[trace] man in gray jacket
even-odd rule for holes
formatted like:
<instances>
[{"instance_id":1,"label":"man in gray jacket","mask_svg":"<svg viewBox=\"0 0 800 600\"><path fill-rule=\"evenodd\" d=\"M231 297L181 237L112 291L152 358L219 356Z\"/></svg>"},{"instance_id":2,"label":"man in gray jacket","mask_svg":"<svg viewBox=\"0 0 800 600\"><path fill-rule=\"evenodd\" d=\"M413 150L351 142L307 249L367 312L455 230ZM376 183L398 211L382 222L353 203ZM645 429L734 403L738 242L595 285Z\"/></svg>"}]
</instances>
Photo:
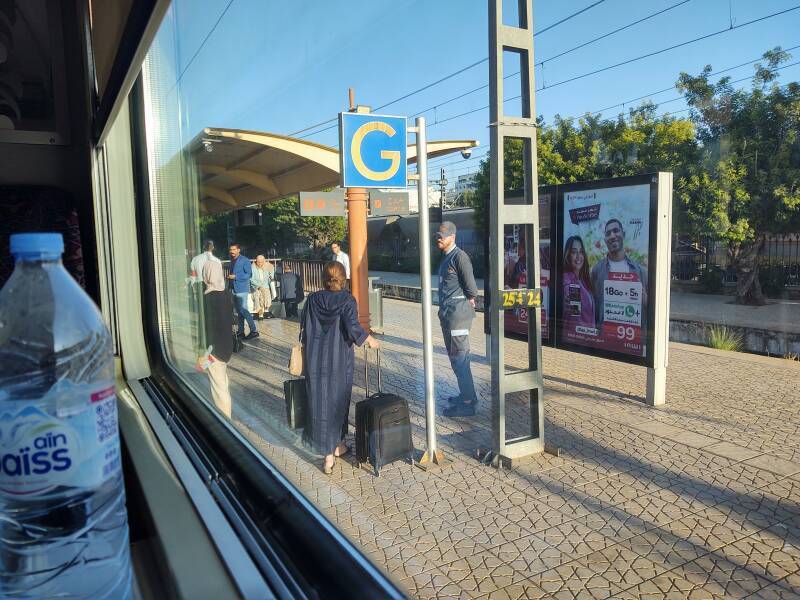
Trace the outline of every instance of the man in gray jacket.
<instances>
[{"instance_id":1,"label":"man in gray jacket","mask_svg":"<svg viewBox=\"0 0 800 600\"><path fill-rule=\"evenodd\" d=\"M607 220L604 231L604 238L608 251L607 256L592 267L590 276L595 298L596 327L600 329L604 318L604 283L608 278L610 272L627 273L634 273L642 283L641 327L642 333L646 332L647 297L648 281L647 269L627 256L624 247L625 233L621 221L615 218Z\"/></svg>"},{"instance_id":2,"label":"man in gray jacket","mask_svg":"<svg viewBox=\"0 0 800 600\"><path fill-rule=\"evenodd\" d=\"M469 334L475 314L475 300L478 294L471 261L467 253L457 247L455 243L456 227L452 222L443 221L434 237L437 247L444 255L439 268L439 318L450 362L457 379L460 394L449 399L451 406L444 410L444 415L449 417L470 416L475 414L477 398L470 366L470 347Z\"/></svg>"}]
</instances>

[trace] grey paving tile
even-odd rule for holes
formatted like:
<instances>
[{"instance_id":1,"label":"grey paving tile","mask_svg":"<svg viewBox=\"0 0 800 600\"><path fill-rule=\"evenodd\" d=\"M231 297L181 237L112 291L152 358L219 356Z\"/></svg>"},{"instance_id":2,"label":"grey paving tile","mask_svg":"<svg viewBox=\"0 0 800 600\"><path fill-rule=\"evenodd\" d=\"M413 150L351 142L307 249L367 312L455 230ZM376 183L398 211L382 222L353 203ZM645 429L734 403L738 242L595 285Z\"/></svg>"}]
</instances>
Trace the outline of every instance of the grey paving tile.
<instances>
[{"instance_id":1,"label":"grey paving tile","mask_svg":"<svg viewBox=\"0 0 800 600\"><path fill-rule=\"evenodd\" d=\"M384 468L379 479L350 461L339 461L331 477L322 475L318 460L303 449L297 435L284 429L282 383L286 370L264 371L262 364L284 364L296 332L296 323L259 323L263 336L230 362L235 424L259 450L295 483L336 525L407 590L412 598L728 597L791 598L800 586L796 548L800 546L800 453L800 390L768 362L757 365L684 350L672 351L668 380L668 404L656 411L630 398L643 395L644 369L544 348L546 439L562 448L561 457L535 456L503 471L479 465L472 453L489 442L490 405L483 399L476 419L437 419L441 443L452 463L441 470L427 472L399 463ZM403 344L419 340L419 332L406 324L419 317L418 306L387 301L384 385L410 399L415 443L425 445L420 352ZM443 394L456 386L439 338L434 358ZM488 393L488 364L478 359L472 365L480 394ZM747 400L755 395L762 400L756 412ZM357 401L364 392L357 386L352 395ZM364 385L356 365L356 386ZM742 440L736 446L719 440Z\"/></svg>"},{"instance_id":2,"label":"grey paving tile","mask_svg":"<svg viewBox=\"0 0 800 600\"><path fill-rule=\"evenodd\" d=\"M747 460L746 462L761 469L780 475L788 476L800 473L800 462L794 462L777 458L774 456L761 455Z\"/></svg>"}]
</instances>

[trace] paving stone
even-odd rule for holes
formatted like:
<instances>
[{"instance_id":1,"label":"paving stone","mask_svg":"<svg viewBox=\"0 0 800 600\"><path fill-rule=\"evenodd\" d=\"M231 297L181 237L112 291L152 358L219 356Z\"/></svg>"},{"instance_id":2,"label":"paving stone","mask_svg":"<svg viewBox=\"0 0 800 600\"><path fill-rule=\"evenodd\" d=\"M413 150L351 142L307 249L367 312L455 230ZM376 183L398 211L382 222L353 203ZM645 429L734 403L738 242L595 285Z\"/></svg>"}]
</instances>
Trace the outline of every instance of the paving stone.
<instances>
[{"instance_id":1,"label":"paving stone","mask_svg":"<svg viewBox=\"0 0 800 600\"><path fill-rule=\"evenodd\" d=\"M800 462L794 462L777 458L773 456L766 456L762 455L746 460L748 464L756 466L761 469L780 475L790 476L800 473Z\"/></svg>"},{"instance_id":2,"label":"paving stone","mask_svg":"<svg viewBox=\"0 0 800 600\"><path fill-rule=\"evenodd\" d=\"M490 447L489 365L482 357L482 321L476 319L473 340L478 352L472 366L481 400L476 418L450 419L437 414L438 441L451 463L443 468L426 472L399 461L383 468L379 478L350 458L338 461L332 476L321 474L321 460L303 447L299 432L286 430L282 387L289 350L297 334L297 324L279 321L260 322L261 337L232 358L229 368L234 406L234 425L347 536L414 598L714 598L718 597L793 598L800 587L800 412L800 391L779 361L752 363L693 351L680 345L670 353L667 405L654 409L643 404L645 369L544 347L546 440L562 449L560 457L541 455L518 461L512 470L498 470L478 463L474 449ZM420 451L426 444L418 305L385 301L383 388L409 399L415 445ZM437 394L452 394L456 388L439 332L434 331ZM364 398L363 358L357 352L353 401ZM509 405L511 419L527 419L526 407ZM189 373L185 376L206 391L209 383L201 374ZM510 365L519 367L513 346L522 343L508 339ZM351 444L355 409L351 404L348 440ZM758 410L753 410L752 397L760 399Z\"/></svg>"}]
</instances>

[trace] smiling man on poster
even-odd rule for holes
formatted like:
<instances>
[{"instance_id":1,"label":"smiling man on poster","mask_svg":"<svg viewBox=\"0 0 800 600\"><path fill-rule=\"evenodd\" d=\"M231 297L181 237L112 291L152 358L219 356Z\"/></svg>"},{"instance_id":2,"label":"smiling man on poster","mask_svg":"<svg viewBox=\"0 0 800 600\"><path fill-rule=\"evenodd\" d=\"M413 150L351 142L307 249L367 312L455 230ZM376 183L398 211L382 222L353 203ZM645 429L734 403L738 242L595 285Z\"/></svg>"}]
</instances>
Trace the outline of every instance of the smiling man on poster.
<instances>
[{"instance_id":1,"label":"smiling man on poster","mask_svg":"<svg viewBox=\"0 0 800 600\"><path fill-rule=\"evenodd\" d=\"M647 291L647 269L629 257L625 250L625 232L621 221L616 218L611 218L606 221L604 228L604 240L608 251L606 257L595 264L591 269L591 281L594 289L596 320L596 326L601 329L606 320L617 324L638 326L641 333L646 331ZM637 341L641 342L641 335Z\"/></svg>"}]
</instances>

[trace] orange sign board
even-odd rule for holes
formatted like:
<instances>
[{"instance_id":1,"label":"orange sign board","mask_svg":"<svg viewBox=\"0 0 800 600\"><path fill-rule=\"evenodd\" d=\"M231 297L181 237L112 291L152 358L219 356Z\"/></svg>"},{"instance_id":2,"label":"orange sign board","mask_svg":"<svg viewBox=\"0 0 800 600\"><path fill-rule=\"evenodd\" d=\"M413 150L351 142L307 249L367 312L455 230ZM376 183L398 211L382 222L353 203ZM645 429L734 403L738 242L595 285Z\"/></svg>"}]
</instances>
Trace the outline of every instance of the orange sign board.
<instances>
[{"instance_id":1,"label":"orange sign board","mask_svg":"<svg viewBox=\"0 0 800 600\"><path fill-rule=\"evenodd\" d=\"M345 193L343 189L339 189L329 192L300 192L300 216L321 216L342 217L346 216Z\"/></svg>"}]
</instances>

